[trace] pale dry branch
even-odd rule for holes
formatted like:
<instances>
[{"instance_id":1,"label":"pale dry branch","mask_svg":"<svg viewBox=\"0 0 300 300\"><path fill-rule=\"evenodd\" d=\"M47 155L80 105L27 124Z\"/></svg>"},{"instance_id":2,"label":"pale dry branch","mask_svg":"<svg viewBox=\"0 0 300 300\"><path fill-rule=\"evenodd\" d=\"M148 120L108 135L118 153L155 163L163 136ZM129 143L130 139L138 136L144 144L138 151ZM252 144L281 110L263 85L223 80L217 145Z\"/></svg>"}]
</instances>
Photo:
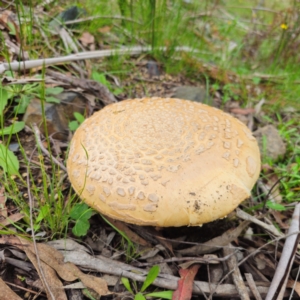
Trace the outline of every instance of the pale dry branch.
<instances>
[{"instance_id":1,"label":"pale dry branch","mask_svg":"<svg viewBox=\"0 0 300 300\"><path fill-rule=\"evenodd\" d=\"M297 204L295 207L291 223L288 234L283 249L282 254L277 267L267 295L265 300L273 300L275 296L278 292L277 299L282 299L285 291L287 282L289 275L295 256L296 251L299 243L300 215L300 204Z\"/></svg>"},{"instance_id":2,"label":"pale dry branch","mask_svg":"<svg viewBox=\"0 0 300 300\"><path fill-rule=\"evenodd\" d=\"M53 156L51 155L47 149L43 146L40 136L40 132L36 124L32 124L33 128L36 139L37 142L39 146L43 153L51 159L52 159L54 163L58 165L63 171L67 172L67 170L65 166Z\"/></svg>"},{"instance_id":3,"label":"pale dry branch","mask_svg":"<svg viewBox=\"0 0 300 300\"><path fill-rule=\"evenodd\" d=\"M267 224L257 219L256 217L252 216L240 209L237 209L237 213L236 214L239 218L244 220L246 221L250 221L261 227L265 229L272 234L277 237L283 237L284 235L283 233L279 232L277 228L273 225L271 224Z\"/></svg>"},{"instance_id":4,"label":"pale dry branch","mask_svg":"<svg viewBox=\"0 0 300 300\"><path fill-rule=\"evenodd\" d=\"M9 70L14 71L21 71L33 68L36 68L49 65L54 65L67 63L73 61L83 60L114 56L115 55L138 55L142 53L151 51L152 50L150 46L140 47L142 46L136 46L132 47L125 47L121 49L97 50L99 51L82 52L65 56L58 57L33 60L21 61L16 61L9 63L0 63L0 74L3 74L4 72ZM196 52L195 50L189 47L183 46L181 47L176 47L174 51L192 52ZM162 51L167 51L168 47L160 47L156 49Z\"/></svg>"},{"instance_id":5,"label":"pale dry branch","mask_svg":"<svg viewBox=\"0 0 300 300\"><path fill-rule=\"evenodd\" d=\"M248 273L245 273L245 276L250 289L251 289L252 292L256 300L262 300L262 298L253 279L253 278L252 274Z\"/></svg>"},{"instance_id":6,"label":"pale dry branch","mask_svg":"<svg viewBox=\"0 0 300 300\"><path fill-rule=\"evenodd\" d=\"M65 258L65 262L70 262L75 264L78 266L103 273L108 274L125 277L137 281L144 282L149 270L140 269L102 256L94 257L81 251L63 251L62 252ZM214 290L214 295L221 297L240 297L234 285L230 284L224 284L220 285L199 281L194 281L193 294L201 295L204 293L208 295L211 294L211 290ZM160 274L158 278L154 281L153 285L162 288L174 290L177 288L178 277L166 274ZM267 294L268 287L262 286L258 286L259 292L263 295ZM251 293L250 289L246 290Z\"/></svg>"},{"instance_id":7,"label":"pale dry branch","mask_svg":"<svg viewBox=\"0 0 300 300\"><path fill-rule=\"evenodd\" d=\"M224 256L230 256L227 261L227 265L229 270L231 271L232 269L232 275L233 281L239 294L239 298L242 300L250 300L250 298L246 287L244 282L240 271L238 267L238 264L237 259L235 255L232 255L235 251L234 247L230 244L229 243L228 247L224 247L223 250Z\"/></svg>"}]
</instances>

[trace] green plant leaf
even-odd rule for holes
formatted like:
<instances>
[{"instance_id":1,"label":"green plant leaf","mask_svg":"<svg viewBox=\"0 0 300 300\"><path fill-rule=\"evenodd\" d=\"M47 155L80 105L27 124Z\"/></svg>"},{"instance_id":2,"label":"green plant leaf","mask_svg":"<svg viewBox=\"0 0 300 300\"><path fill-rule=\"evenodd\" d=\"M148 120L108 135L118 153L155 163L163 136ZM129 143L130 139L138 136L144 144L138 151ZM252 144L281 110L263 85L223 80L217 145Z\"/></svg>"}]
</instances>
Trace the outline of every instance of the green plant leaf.
<instances>
[{"instance_id":1,"label":"green plant leaf","mask_svg":"<svg viewBox=\"0 0 300 300\"><path fill-rule=\"evenodd\" d=\"M133 292L128 278L123 277L122 276L121 281L125 287L130 293L134 294Z\"/></svg>"},{"instance_id":2,"label":"green plant leaf","mask_svg":"<svg viewBox=\"0 0 300 300\"><path fill-rule=\"evenodd\" d=\"M0 165L3 169L4 171L10 175L19 175L19 162L17 158L14 154L13 152L8 149L2 144L0 144Z\"/></svg>"},{"instance_id":3,"label":"green plant leaf","mask_svg":"<svg viewBox=\"0 0 300 300\"><path fill-rule=\"evenodd\" d=\"M117 96L121 94L123 91L121 88L116 88L113 92L113 94Z\"/></svg>"},{"instance_id":4,"label":"green plant leaf","mask_svg":"<svg viewBox=\"0 0 300 300\"><path fill-rule=\"evenodd\" d=\"M16 30L14 24L11 22L7 22L7 24L9 28L10 29L9 34L14 35L16 35Z\"/></svg>"},{"instance_id":5,"label":"green plant leaf","mask_svg":"<svg viewBox=\"0 0 300 300\"><path fill-rule=\"evenodd\" d=\"M160 271L160 268L157 264L150 269L146 278L142 286L141 291L142 292L144 292L148 286L152 284L157 277Z\"/></svg>"},{"instance_id":6,"label":"green plant leaf","mask_svg":"<svg viewBox=\"0 0 300 300\"><path fill-rule=\"evenodd\" d=\"M39 222L40 222L49 214L50 210L48 205L45 205L41 207L37 218L36 219L37 224Z\"/></svg>"},{"instance_id":7,"label":"green plant leaf","mask_svg":"<svg viewBox=\"0 0 300 300\"><path fill-rule=\"evenodd\" d=\"M86 220L90 218L94 212L92 209L90 209L88 205L84 203L76 203L78 204L74 205L72 209L71 208L70 216L73 220L84 219Z\"/></svg>"},{"instance_id":8,"label":"green plant leaf","mask_svg":"<svg viewBox=\"0 0 300 300\"><path fill-rule=\"evenodd\" d=\"M163 291L159 292L155 292L144 295L147 297L152 297L159 298L168 299L172 299L173 293L173 291Z\"/></svg>"},{"instance_id":9,"label":"green plant leaf","mask_svg":"<svg viewBox=\"0 0 300 300\"><path fill-rule=\"evenodd\" d=\"M266 206L271 209L279 211L285 211L286 209L286 207L278 203L275 203L271 201L267 201Z\"/></svg>"},{"instance_id":10,"label":"green plant leaf","mask_svg":"<svg viewBox=\"0 0 300 300\"><path fill-rule=\"evenodd\" d=\"M101 83L106 86L107 86L108 82L107 83L106 77L103 73L93 72L92 75L92 79Z\"/></svg>"},{"instance_id":11,"label":"green plant leaf","mask_svg":"<svg viewBox=\"0 0 300 300\"><path fill-rule=\"evenodd\" d=\"M71 219L76 220L75 225L72 230L73 234L77 236L82 236L86 235L88 230L90 226L89 219L92 215L95 212L84 203L78 203L71 209L70 216Z\"/></svg>"},{"instance_id":12,"label":"green plant leaf","mask_svg":"<svg viewBox=\"0 0 300 300\"><path fill-rule=\"evenodd\" d=\"M77 112L74 112L74 116L80 125L81 124L84 122L85 118L83 115Z\"/></svg>"},{"instance_id":13,"label":"green plant leaf","mask_svg":"<svg viewBox=\"0 0 300 300\"><path fill-rule=\"evenodd\" d=\"M107 224L108 224L116 231L127 241L129 248L134 249L134 245L133 243L126 234L126 233L120 230L110 222L101 214L101 216Z\"/></svg>"},{"instance_id":14,"label":"green plant leaf","mask_svg":"<svg viewBox=\"0 0 300 300\"><path fill-rule=\"evenodd\" d=\"M84 219L81 218L76 221L75 225L72 229L73 234L79 237L81 236L85 236L86 235L89 228L90 228L90 224L88 220Z\"/></svg>"},{"instance_id":15,"label":"green plant leaf","mask_svg":"<svg viewBox=\"0 0 300 300\"><path fill-rule=\"evenodd\" d=\"M22 121L17 121L15 122L11 125L7 127L5 127L2 129L0 129L0 133L3 135L7 135L16 133L24 129L25 125L26 124Z\"/></svg>"},{"instance_id":16,"label":"green plant leaf","mask_svg":"<svg viewBox=\"0 0 300 300\"><path fill-rule=\"evenodd\" d=\"M134 300L146 300L146 299L143 294L139 293L137 293L134 298Z\"/></svg>"},{"instance_id":17,"label":"green plant leaf","mask_svg":"<svg viewBox=\"0 0 300 300\"><path fill-rule=\"evenodd\" d=\"M5 108L7 104L9 97L9 93L4 89L0 87L0 116L2 116Z\"/></svg>"},{"instance_id":18,"label":"green plant leaf","mask_svg":"<svg viewBox=\"0 0 300 300\"><path fill-rule=\"evenodd\" d=\"M24 114L26 111L28 105L29 105L31 98L31 97L25 95L20 98L21 99L16 100L17 103L18 101L18 106L17 104L14 108L14 112L17 114Z\"/></svg>"},{"instance_id":19,"label":"green plant leaf","mask_svg":"<svg viewBox=\"0 0 300 300\"><path fill-rule=\"evenodd\" d=\"M45 89L45 94L48 95L57 95L63 92L65 90L61 87L50 87Z\"/></svg>"},{"instance_id":20,"label":"green plant leaf","mask_svg":"<svg viewBox=\"0 0 300 300\"><path fill-rule=\"evenodd\" d=\"M55 103L59 104L60 102L60 100L56 98L51 96L46 96L48 97L45 97L46 102L51 103Z\"/></svg>"},{"instance_id":21,"label":"green plant leaf","mask_svg":"<svg viewBox=\"0 0 300 300\"><path fill-rule=\"evenodd\" d=\"M73 120L75 121L70 121L68 125L69 129L72 131L73 131L77 130L80 125L78 122L79 121Z\"/></svg>"}]
</instances>

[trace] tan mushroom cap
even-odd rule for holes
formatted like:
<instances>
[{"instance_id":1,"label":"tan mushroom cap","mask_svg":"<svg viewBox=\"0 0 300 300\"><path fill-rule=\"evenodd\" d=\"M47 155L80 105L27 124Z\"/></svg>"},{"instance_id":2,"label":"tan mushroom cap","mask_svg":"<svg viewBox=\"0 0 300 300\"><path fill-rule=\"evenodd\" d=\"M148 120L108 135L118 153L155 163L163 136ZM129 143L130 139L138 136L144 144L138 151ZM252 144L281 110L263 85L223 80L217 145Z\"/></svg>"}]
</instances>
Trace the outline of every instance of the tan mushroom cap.
<instances>
[{"instance_id":1,"label":"tan mushroom cap","mask_svg":"<svg viewBox=\"0 0 300 300\"><path fill-rule=\"evenodd\" d=\"M259 175L260 169L260 152L256 141L246 126L235 118L219 110L200 103L170 98L145 98L124 101L107 106L85 121L75 133L71 143L67 166L69 177L73 187L85 202L98 211L110 217L130 223L142 225L169 226L200 225L223 217L234 210L241 202L247 198Z\"/></svg>"}]
</instances>

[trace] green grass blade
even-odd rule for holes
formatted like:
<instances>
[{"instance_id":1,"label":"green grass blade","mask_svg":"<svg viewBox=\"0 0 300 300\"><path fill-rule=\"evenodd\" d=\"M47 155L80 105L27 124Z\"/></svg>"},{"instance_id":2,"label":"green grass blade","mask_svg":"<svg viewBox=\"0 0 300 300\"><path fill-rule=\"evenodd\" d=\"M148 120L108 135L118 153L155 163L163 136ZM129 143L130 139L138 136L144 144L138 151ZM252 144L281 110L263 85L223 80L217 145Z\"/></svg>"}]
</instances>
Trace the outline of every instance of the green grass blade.
<instances>
[{"instance_id":1,"label":"green grass blade","mask_svg":"<svg viewBox=\"0 0 300 300\"><path fill-rule=\"evenodd\" d=\"M163 291L159 292L155 292L144 295L147 297L161 298L164 299L172 299L173 293L173 291Z\"/></svg>"},{"instance_id":2,"label":"green grass blade","mask_svg":"<svg viewBox=\"0 0 300 300\"><path fill-rule=\"evenodd\" d=\"M146 299L143 294L139 293L135 295L134 300L146 300Z\"/></svg>"},{"instance_id":3,"label":"green grass blade","mask_svg":"<svg viewBox=\"0 0 300 300\"><path fill-rule=\"evenodd\" d=\"M4 129L0 129L1 134L4 135L14 134L24 129L25 125L26 124L22 121L18 121L14 122L12 125L2 128Z\"/></svg>"},{"instance_id":4,"label":"green grass blade","mask_svg":"<svg viewBox=\"0 0 300 300\"><path fill-rule=\"evenodd\" d=\"M121 281L125 287L130 293L134 294L132 289L128 278L123 277L122 276Z\"/></svg>"},{"instance_id":5,"label":"green grass blade","mask_svg":"<svg viewBox=\"0 0 300 300\"><path fill-rule=\"evenodd\" d=\"M145 280L141 289L141 292L144 292L147 288L148 286L152 284L157 277L160 271L160 267L157 265L155 266L154 266L150 269L148 274Z\"/></svg>"}]
</instances>

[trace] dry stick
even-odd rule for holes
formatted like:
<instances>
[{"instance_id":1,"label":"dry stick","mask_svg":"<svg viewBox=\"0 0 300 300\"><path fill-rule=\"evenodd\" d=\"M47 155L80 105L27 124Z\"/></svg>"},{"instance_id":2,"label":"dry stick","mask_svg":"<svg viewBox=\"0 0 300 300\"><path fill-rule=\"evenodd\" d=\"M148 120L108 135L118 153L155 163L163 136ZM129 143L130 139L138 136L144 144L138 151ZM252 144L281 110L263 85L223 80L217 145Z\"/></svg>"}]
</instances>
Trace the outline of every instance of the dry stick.
<instances>
[{"instance_id":1,"label":"dry stick","mask_svg":"<svg viewBox=\"0 0 300 300\"><path fill-rule=\"evenodd\" d=\"M253 281L253 277L252 274L248 273L245 273L245 276L250 289L251 289L252 293L254 296L256 300L262 300L262 298L258 290L254 280Z\"/></svg>"},{"instance_id":2,"label":"dry stick","mask_svg":"<svg viewBox=\"0 0 300 300\"><path fill-rule=\"evenodd\" d=\"M31 125L33 126L34 133L38 144L40 147L43 153L46 155L56 163L60 168L66 172L68 172L67 171L66 167L53 156L51 155L47 149L43 146L40 136L40 132L36 124Z\"/></svg>"},{"instance_id":3,"label":"dry stick","mask_svg":"<svg viewBox=\"0 0 300 300\"><path fill-rule=\"evenodd\" d=\"M298 282L298 280L300 273L300 267L298 267L298 271L295 279L294 282L292 289L292 292L289 298L289 300L293 299L292 298L292 296L295 290L296 286Z\"/></svg>"},{"instance_id":4,"label":"dry stick","mask_svg":"<svg viewBox=\"0 0 300 300\"><path fill-rule=\"evenodd\" d=\"M215 257L174 257L157 261L153 261L150 263L142 263L138 262L134 264L135 266L140 267L146 266L150 266L161 263L180 262L190 261L191 263L198 262L206 264L212 263L225 261L230 258L230 256L234 255L236 253L232 253L221 258Z\"/></svg>"},{"instance_id":5,"label":"dry stick","mask_svg":"<svg viewBox=\"0 0 300 300\"><path fill-rule=\"evenodd\" d=\"M148 272L147 270L136 268L121 262L116 261L100 256L94 257L81 251L68 251L62 250L61 252L64 256L64 261L73 263L79 267L86 268L108 274L125 277L137 281L144 282ZM202 295L203 292L209 295L212 289L216 296L225 297L240 297L234 285L230 284L217 285L210 283L198 281L194 281L193 293ZM163 288L176 290L179 278L175 276L166 274L160 274L158 278L154 281L153 285ZM259 292L264 295L268 292L268 287L258 286Z\"/></svg>"},{"instance_id":6,"label":"dry stick","mask_svg":"<svg viewBox=\"0 0 300 300\"><path fill-rule=\"evenodd\" d=\"M40 278L47 293L52 298L50 299L55 300L55 298L45 277L44 271L42 267L41 263L35 238L34 226L33 221L33 201L31 192L30 187L30 183L29 174L30 170L29 165L33 155L36 150L36 146L32 152L29 159L29 162L27 166L27 175L26 179L27 185L27 190L29 202L30 214L30 222L31 232L33 244L34 249L37 261L37 265L39 269L39 273L41 274ZM36 137L37 139L37 134Z\"/></svg>"},{"instance_id":7,"label":"dry stick","mask_svg":"<svg viewBox=\"0 0 300 300\"><path fill-rule=\"evenodd\" d=\"M37 295L39 295L42 293L38 292L37 292L33 290L26 288L23 287L19 285L14 284L7 281L4 281L6 284L14 287L18 289L20 289L27 292ZM13 298L12 300L14 300Z\"/></svg>"},{"instance_id":8,"label":"dry stick","mask_svg":"<svg viewBox=\"0 0 300 300\"><path fill-rule=\"evenodd\" d=\"M243 300L250 300L250 298L246 287L239 269L237 265L237 259L235 255L232 255L227 261L228 269L233 271L232 274L233 281L236 287L240 297L239 298ZM234 253L235 252L234 248L231 243L230 245L229 243L228 247L224 247L223 252L225 256L227 256Z\"/></svg>"},{"instance_id":9,"label":"dry stick","mask_svg":"<svg viewBox=\"0 0 300 300\"><path fill-rule=\"evenodd\" d=\"M98 51L82 52L70 55L59 57L42 59L23 61L16 61L9 63L4 63L0 64L0 74L1 74L8 70L15 71L22 71L28 69L35 68L48 65L53 65L70 62L71 61L75 61L89 59L105 57L117 55L138 55L142 53L151 51L151 46L140 47L142 46L136 46L134 47L125 47L121 49L99 50ZM194 52L198 52L190 47L183 46L181 47L175 47L175 51ZM158 47L157 50L163 51L167 51L168 47Z\"/></svg>"},{"instance_id":10,"label":"dry stick","mask_svg":"<svg viewBox=\"0 0 300 300\"><path fill-rule=\"evenodd\" d=\"M270 244L277 243L281 240L286 238L290 236L290 235L294 235L296 233L291 233L293 234L288 234L284 236L276 238L270 241L258 248L254 251L252 252L239 262L238 265L239 266L241 265L251 257L256 255L258 253L264 248ZM220 285L233 271L232 270L226 274L215 287L215 292ZM300 231L298 231L298 234L300 234Z\"/></svg>"},{"instance_id":11,"label":"dry stick","mask_svg":"<svg viewBox=\"0 0 300 300\"><path fill-rule=\"evenodd\" d=\"M277 237L284 237L284 234L278 231L276 227L275 226L271 224L267 224L248 214L242 210L241 209L237 209L237 211L236 215L240 218L247 221L250 221L256 224L265 229Z\"/></svg>"},{"instance_id":12,"label":"dry stick","mask_svg":"<svg viewBox=\"0 0 300 300\"><path fill-rule=\"evenodd\" d=\"M300 237L299 234L300 224L299 226L300 218L300 204L297 204L295 207L290 226L288 234L289 235L285 242L282 252L282 254L277 267L267 295L266 300L273 300L275 296L278 292L279 294L276 299L283 299L283 294L285 290L288 278L295 256L295 252L296 252Z\"/></svg>"},{"instance_id":13,"label":"dry stick","mask_svg":"<svg viewBox=\"0 0 300 300\"><path fill-rule=\"evenodd\" d=\"M115 97L109 90L106 86L100 83L93 80L83 79L78 78L71 76L67 76L58 72L53 71L51 70L47 70L46 74L57 79L62 82L65 83L78 87L84 90L87 90L98 98L100 98L105 105L106 105L117 102L116 98Z\"/></svg>"}]
</instances>

